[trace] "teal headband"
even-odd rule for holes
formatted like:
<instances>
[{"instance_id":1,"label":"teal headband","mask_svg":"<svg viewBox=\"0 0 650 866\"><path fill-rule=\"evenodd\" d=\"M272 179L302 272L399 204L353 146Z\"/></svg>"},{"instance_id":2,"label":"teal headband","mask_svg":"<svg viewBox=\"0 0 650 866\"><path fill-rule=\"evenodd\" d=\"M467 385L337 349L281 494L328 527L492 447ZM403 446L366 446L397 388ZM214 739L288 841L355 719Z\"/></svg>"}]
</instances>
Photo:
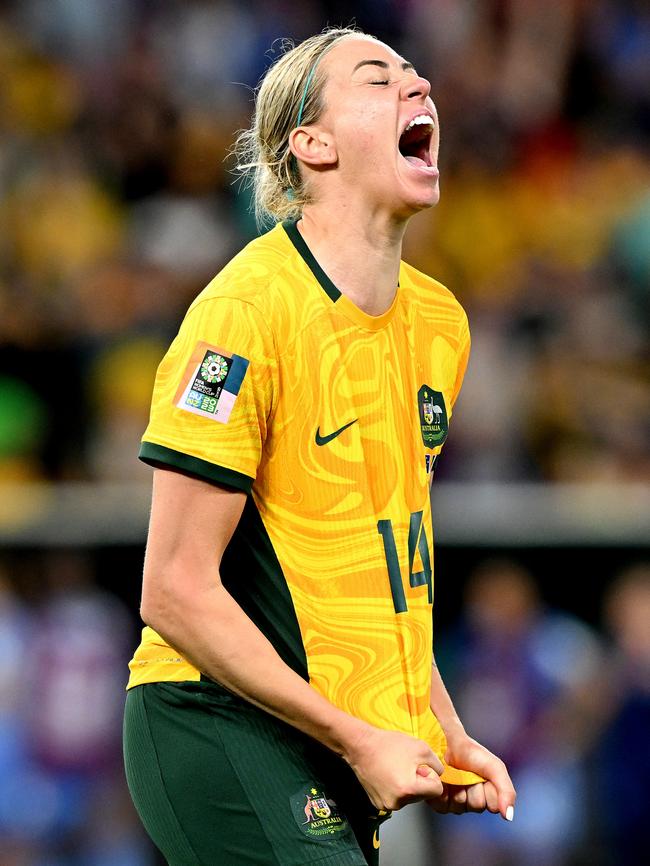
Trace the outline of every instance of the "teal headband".
<instances>
[{"instance_id":1,"label":"teal headband","mask_svg":"<svg viewBox=\"0 0 650 866\"><path fill-rule=\"evenodd\" d=\"M297 117L296 126L301 124L303 112L306 100L307 94L318 64L322 56L322 53L314 62L310 70L306 80L301 100Z\"/></svg>"},{"instance_id":2,"label":"teal headband","mask_svg":"<svg viewBox=\"0 0 650 866\"><path fill-rule=\"evenodd\" d=\"M318 63L327 50L327 47L317 58L312 65L306 80L305 83L296 120L296 126L300 126L308 92L314 76ZM290 188L286 191L286 195L289 200L295 200L295 194L294 189ZM292 160L295 165L295 157L292 156Z\"/></svg>"},{"instance_id":3,"label":"teal headband","mask_svg":"<svg viewBox=\"0 0 650 866\"><path fill-rule=\"evenodd\" d=\"M316 70L319 61L322 56L322 53L314 62L310 70L305 83L297 117L296 126L300 126L302 119L305 104L308 91ZM290 188L286 190L286 195L289 200L295 200L295 194L294 189ZM295 157L291 156L291 158L295 165Z\"/></svg>"}]
</instances>

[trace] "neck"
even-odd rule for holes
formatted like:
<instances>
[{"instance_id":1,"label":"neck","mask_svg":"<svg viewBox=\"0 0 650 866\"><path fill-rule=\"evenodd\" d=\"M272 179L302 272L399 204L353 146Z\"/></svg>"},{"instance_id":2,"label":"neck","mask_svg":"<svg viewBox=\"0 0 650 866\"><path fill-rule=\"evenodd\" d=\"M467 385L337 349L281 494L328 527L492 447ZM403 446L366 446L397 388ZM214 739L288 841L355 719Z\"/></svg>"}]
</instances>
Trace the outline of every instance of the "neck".
<instances>
[{"instance_id":1,"label":"neck","mask_svg":"<svg viewBox=\"0 0 650 866\"><path fill-rule=\"evenodd\" d=\"M371 315L381 315L391 306L397 290L402 242L407 221L353 207L349 201L341 207L334 207L330 204L312 204L305 207L298 228L319 264L338 289L363 311Z\"/></svg>"}]
</instances>

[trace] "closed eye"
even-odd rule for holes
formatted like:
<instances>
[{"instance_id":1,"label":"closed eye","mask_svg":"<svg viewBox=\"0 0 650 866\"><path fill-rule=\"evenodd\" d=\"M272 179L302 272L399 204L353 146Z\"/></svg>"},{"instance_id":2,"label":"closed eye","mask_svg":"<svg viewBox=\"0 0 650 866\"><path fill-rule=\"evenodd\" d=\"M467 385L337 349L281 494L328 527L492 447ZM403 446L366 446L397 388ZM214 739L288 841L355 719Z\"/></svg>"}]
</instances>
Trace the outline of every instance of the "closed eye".
<instances>
[{"instance_id":1,"label":"closed eye","mask_svg":"<svg viewBox=\"0 0 650 866\"><path fill-rule=\"evenodd\" d=\"M390 81L386 80L378 80L376 81L371 81L370 84L373 85L388 85Z\"/></svg>"}]
</instances>

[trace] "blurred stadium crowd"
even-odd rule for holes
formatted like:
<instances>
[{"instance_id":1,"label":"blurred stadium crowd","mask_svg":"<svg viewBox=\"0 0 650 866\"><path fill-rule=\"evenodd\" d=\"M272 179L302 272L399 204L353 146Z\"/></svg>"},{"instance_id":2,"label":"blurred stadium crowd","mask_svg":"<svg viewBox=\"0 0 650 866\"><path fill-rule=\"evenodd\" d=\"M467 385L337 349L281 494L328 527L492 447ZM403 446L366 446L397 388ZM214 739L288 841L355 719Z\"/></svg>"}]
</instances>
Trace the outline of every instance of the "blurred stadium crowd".
<instances>
[{"instance_id":1,"label":"blurred stadium crowd","mask_svg":"<svg viewBox=\"0 0 650 866\"><path fill-rule=\"evenodd\" d=\"M400 812L385 826L383 866L643 866L647 861L649 835L647 781L650 770L650 564L633 566L620 573L604 596L601 631L562 610L543 604L532 575L514 560L486 560L468 577L462 616L436 638L436 659L468 732L506 759L518 792L515 820L511 825L492 815L434 816L426 810ZM95 584L92 560L81 552L59 551L20 565L13 556L0 561L0 863L4 866L157 866L161 864L144 836L125 789L121 760L121 723L126 665L135 644L132 617L121 601Z\"/></svg>"},{"instance_id":2,"label":"blurred stadium crowd","mask_svg":"<svg viewBox=\"0 0 650 866\"><path fill-rule=\"evenodd\" d=\"M279 37L304 38L328 24L356 23L394 46L431 80L442 126L442 204L412 221L404 258L448 284L468 310L473 338L472 360L438 476L448 480L625 481L650 479L650 410L647 357L650 303L650 10L643 0L369 0L357 3L274 0L0 0L0 480L127 480L150 473L134 459L146 423L154 371L193 296L257 230L226 155L235 131L248 123L253 90ZM511 761L521 791L514 836L494 820L450 818L434 826L439 866L587 866L634 866L639 850L650 850L644 781L649 776L649 572L642 567L621 577L608 592L603 616L610 638L572 617L544 609L530 576L515 563L488 563L468 583L466 617L440 645L441 661L468 729ZM43 557L37 601L16 589L11 564L0 572L0 866L147 866L154 862L125 797L119 762L119 722L126 661L132 649L132 618L114 597L101 592L82 553Z\"/></svg>"},{"instance_id":3,"label":"blurred stadium crowd","mask_svg":"<svg viewBox=\"0 0 650 866\"><path fill-rule=\"evenodd\" d=\"M139 471L132 458L147 418L153 372L191 298L256 229L224 156L236 130L248 123L252 88L273 55L267 50L280 35L299 38L355 15L360 26L388 40L431 79L443 130L441 205L413 222L404 258L447 283L469 310L474 356L440 473L454 479L630 480L650 477L650 433L646 357L650 312L650 14L646 3L635 0L485 0L385 0L359 3L215 2L208 0L4 0L0 13L0 478L130 478Z\"/></svg>"}]
</instances>

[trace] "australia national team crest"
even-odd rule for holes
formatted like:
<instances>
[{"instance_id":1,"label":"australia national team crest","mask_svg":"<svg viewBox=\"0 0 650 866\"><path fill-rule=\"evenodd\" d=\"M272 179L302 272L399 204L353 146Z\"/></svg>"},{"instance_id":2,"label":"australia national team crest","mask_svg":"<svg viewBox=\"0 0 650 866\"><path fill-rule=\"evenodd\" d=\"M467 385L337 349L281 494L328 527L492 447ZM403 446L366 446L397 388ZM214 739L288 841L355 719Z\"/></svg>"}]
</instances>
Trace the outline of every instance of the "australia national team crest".
<instances>
[{"instance_id":1,"label":"australia national team crest","mask_svg":"<svg viewBox=\"0 0 650 866\"><path fill-rule=\"evenodd\" d=\"M303 833L308 836L329 838L347 829L348 821L341 814L336 802L325 795L324 791L315 785L306 788L291 797L291 807L293 814Z\"/></svg>"},{"instance_id":2,"label":"australia national team crest","mask_svg":"<svg viewBox=\"0 0 650 866\"><path fill-rule=\"evenodd\" d=\"M424 384L418 391L418 404L421 432L425 447L432 448L442 445L447 437L448 429L448 418L443 394Z\"/></svg>"}]
</instances>

